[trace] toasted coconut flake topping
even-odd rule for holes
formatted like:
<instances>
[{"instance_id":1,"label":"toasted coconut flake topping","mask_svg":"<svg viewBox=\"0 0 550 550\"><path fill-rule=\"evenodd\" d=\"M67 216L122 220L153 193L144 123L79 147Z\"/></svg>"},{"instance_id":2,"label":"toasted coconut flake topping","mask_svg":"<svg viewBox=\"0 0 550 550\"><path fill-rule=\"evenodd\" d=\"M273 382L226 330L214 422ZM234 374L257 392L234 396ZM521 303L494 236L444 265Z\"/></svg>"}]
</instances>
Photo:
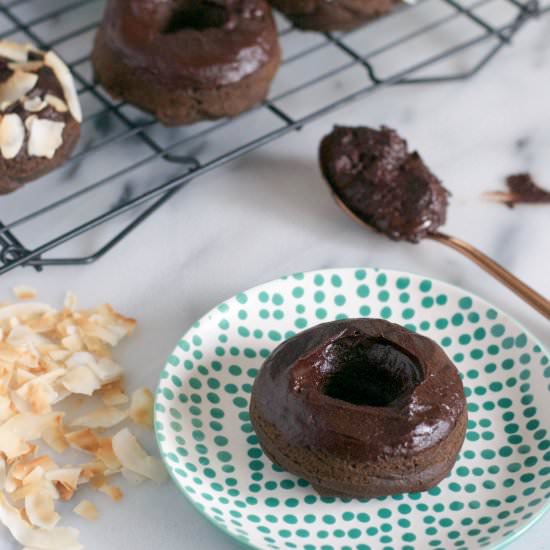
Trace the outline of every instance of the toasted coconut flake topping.
<instances>
[{"instance_id":1,"label":"toasted coconut flake topping","mask_svg":"<svg viewBox=\"0 0 550 550\"><path fill-rule=\"evenodd\" d=\"M136 439L126 427L115 435L112 440L113 450L117 458L124 468L150 479L158 483L164 482L167 478L167 473L162 463L159 459L149 456L140 445Z\"/></svg>"},{"instance_id":2,"label":"toasted coconut flake topping","mask_svg":"<svg viewBox=\"0 0 550 550\"><path fill-rule=\"evenodd\" d=\"M41 550L63 550L73 547L78 544L78 530L71 528L55 528L50 530L46 530L41 528L35 528L28 524L20 515L17 509L8 502L4 495L0 493L0 521L10 532L14 538L18 542L23 545Z\"/></svg>"},{"instance_id":3,"label":"toasted coconut flake topping","mask_svg":"<svg viewBox=\"0 0 550 550\"><path fill-rule=\"evenodd\" d=\"M86 519L93 521L99 517L99 513L96 507L93 503L88 500L82 500L78 505L73 508L73 511L78 515Z\"/></svg>"},{"instance_id":4,"label":"toasted coconut flake topping","mask_svg":"<svg viewBox=\"0 0 550 550\"><path fill-rule=\"evenodd\" d=\"M48 103L44 100L37 96L30 99L26 99L23 103L24 109L29 112L38 112L42 110L48 106Z\"/></svg>"},{"instance_id":5,"label":"toasted coconut flake topping","mask_svg":"<svg viewBox=\"0 0 550 550\"><path fill-rule=\"evenodd\" d=\"M129 416L135 424L148 428L153 428L153 411L154 399L151 391L146 388L141 388L133 392L129 412Z\"/></svg>"},{"instance_id":6,"label":"toasted coconut flake topping","mask_svg":"<svg viewBox=\"0 0 550 550\"><path fill-rule=\"evenodd\" d=\"M111 485L107 483L102 483L98 488L99 491L109 496L114 502L120 501L123 497L123 492L118 487Z\"/></svg>"},{"instance_id":7,"label":"toasted coconut flake topping","mask_svg":"<svg viewBox=\"0 0 550 550\"><path fill-rule=\"evenodd\" d=\"M122 405L126 404L129 400L128 396L124 391L122 380L118 379L111 383L105 384L98 392L99 396L105 405Z\"/></svg>"},{"instance_id":8,"label":"toasted coconut flake topping","mask_svg":"<svg viewBox=\"0 0 550 550\"><path fill-rule=\"evenodd\" d=\"M33 47L29 44L22 44L15 42L4 40L0 40L0 57L4 57L12 61L19 62L26 62L28 58L29 51L33 51Z\"/></svg>"},{"instance_id":9,"label":"toasted coconut flake topping","mask_svg":"<svg viewBox=\"0 0 550 550\"><path fill-rule=\"evenodd\" d=\"M56 96L47 93L44 99L46 103L54 108L58 112L63 113L68 111L68 107L64 101Z\"/></svg>"},{"instance_id":10,"label":"toasted coconut flake topping","mask_svg":"<svg viewBox=\"0 0 550 550\"><path fill-rule=\"evenodd\" d=\"M65 123L39 118L35 115L31 115L26 119L25 124L29 132L29 138L27 148L29 156L44 157L49 159L53 158L57 150L63 143L63 132L65 127Z\"/></svg>"},{"instance_id":11,"label":"toasted coconut flake topping","mask_svg":"<svg viewBox=\"0 0 550 550\"><path fill-rule=\"evenodd\" d=\"M38 80L38 75L32 73L19 70L15 70L8 79L0 83L0 101L9 105L21 99L31 91L35 86Z\"/></svg>"},{"instance_id":12,"label":"toasted coconut flake topping","mask_svg":"<svg viewBox=\"0 0 550 550\"><path fill-rule=\"evenodd\" d=\"M36 299L37 295L36 290L32 287L24 285L18 285L13 288L13 292L16 298L20 300L27 300Z\"/></svg>"},{"instance_id":13,"label":"toasted coconut flake topping","mask_svg":"<svg viewBox=\"0 0 550 550\"><path fill-rule=\"evenodd\" d=\"M127 417L127 413L120 410L114 407L104 407L79 417L70 424L73 426L84 426L90 428L96 428L105 429L110 428L120 423Z\"/></svg>"},{"instance_id":14,"label":"toasted coconut flake topping","mask_svg":"<svg viewBox=\"0 0 550 550\"><path fill-rule=\"evenodd\" d=\"M52 69L60 83L64 93L65 98L72 116L78 122L82 122L82 113L72 74L65 64L53 51L48 51L44 57L44 63Z\"/></svg>"},{"instance_id":15,"label":"toasted coconut flake topping","mask_svg":"<svg viewBox=\"0 0 550 550\"><path fill-rule=\"evenodd\" d=\"M55 509L55 502L71 500L81 485L86 483L117 501L122 498L122 491L106 480L119 472L132 484L136 485L148 478L159 482L166 478L166 472L158 459L148 456L131 433L125 428L114 437L98 433L124 421L130 415L137 424L151 426L152 394L147 390L137 390L128 409L122 410L114 405L125 405L129 400L122 382L122 368L112 359L111 348L134 330L135 321L122 316L106 305L89 310L78 310L76 297L69 292L63 309L58 311L46 304L31 301L0 305L0 523L5 524L16 540L30 550L79 550L77 530L55 527L60 518ZM69 407L84 405L87 396L96 392L105 405L79 416L71 424L73 429L67 432L63 419L64 411L54 409L61 403ZM44 451L43 443L61 454L69 447L91 455L93 462L71 466L59 466ZM84 517L97 518L95 507L83 500L74 510ZM36 293L27 287L19 287L13 291L17 299L36 300Z\"/></svg>"},{"instance_id":16,"label":"toasted coconut flake topping","mask_svg":"<svg viewBox=\"0 0 550 550\"><path fill-rule=\"evenodd\" d=\"M25 511L32 525L46 529L53 529L61 517L55 511L54 501L51 495L45 491L38 491L37 493L29 495L25 499Z\"/></svg>"},{"instance_id":17,"label":"toasted coconut flake topping","mask_svg":"<svg viewBox=\"0 0 550 550\"><path fill-rule=\"evenodd\" d=\"M6 159L12 159L17 156L23 145L25 137L25 130L22 119L15 113L4 115L0 122L0 154Z\"/></svg>"}]
</instances>

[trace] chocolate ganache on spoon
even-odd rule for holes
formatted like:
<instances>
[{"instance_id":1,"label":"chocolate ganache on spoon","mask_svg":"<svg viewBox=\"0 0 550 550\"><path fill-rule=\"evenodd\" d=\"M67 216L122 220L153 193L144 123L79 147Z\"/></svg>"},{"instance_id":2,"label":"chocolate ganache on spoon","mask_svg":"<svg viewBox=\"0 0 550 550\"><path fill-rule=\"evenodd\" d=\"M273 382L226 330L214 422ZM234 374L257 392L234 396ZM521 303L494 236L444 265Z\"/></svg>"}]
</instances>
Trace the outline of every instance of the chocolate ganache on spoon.
<instances>
[{"instance_id":1,"label":"chocolate ganache on spoon","mask_svg":"<svg viewBox=\"0 0 550 550\"><path fill-rule=\"evenodd\" d=\"M320 147L320 163L323 174L328 183L339 206L356 221L377 231L394 240L404 240L414 243L426 238L442 243L464 255L506 286L545 317L550 320L550 301L524 283L499 264L468 243L439 231L439 227L445 223L449 193L434 174L427 167L418 153L408 151L407 143L393 130L384 126L379 130L362 127L337 127L322 140Z\"/></svg>"},{"instance_id":2,"label":"chocolate ganache on spoon","mask_svg":"<svg viewBox=\"0 0 550 550\"><path fill-rule=\"evenodd\" d=\"M436 231L445 222L448 203L448 192L426 166L418 153L408 151L407 144L394 130L386 127L376 130L364 127L352 128L336 127L333 132L323 139L320 150L320 160L323 173L336 196L361 220L392 239L416 242Z\"/></svg>"}]
</instances>

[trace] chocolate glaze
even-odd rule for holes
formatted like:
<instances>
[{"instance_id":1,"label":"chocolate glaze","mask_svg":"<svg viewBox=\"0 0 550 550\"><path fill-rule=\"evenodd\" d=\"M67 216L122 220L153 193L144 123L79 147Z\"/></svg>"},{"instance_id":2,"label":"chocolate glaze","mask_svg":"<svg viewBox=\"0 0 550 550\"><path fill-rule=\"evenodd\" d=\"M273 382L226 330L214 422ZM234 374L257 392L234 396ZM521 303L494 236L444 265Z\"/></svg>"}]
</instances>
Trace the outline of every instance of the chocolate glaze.
<instances>
[{"instance_id":1,"label":"chocolate glaze","mask_svg":"<svg viewBox=\"0 0 550 550\"><path fill-rule=\"evenodd\" d=\"M448 203L448 192L426 166L417 152L409 153L406 142L393 130L386 127L376 130L364 127L335 127L332 133L323 139L320 148L320 161L323 174L336 195L355 215L375 229L393 239L417 242L429 234L434 232L445 222Z\"/></svg>"},{"instance_id":2,"label":"chocolate glaze","mask_svg":"<svg viewBox=\"0 0 550 550\"><path fill-rule=\"evenodd\" d=\"M138 71L144 71L166 86L188 87L195 88L220 86L236 82L253 73L268 62L274 55L278 55L276 31L269 7L263 0L108 0L102 27L106 42L119 53L125 63Z\"/></svg>"},{"instance_id":3,"label":"chocolate glaze","mask_svg":"<svg viewBox=\"0 0 550 550\"><path fill-rule=\"evenodd\" d=\"M385 14L398 4L400 0L270 0L271 4L285 14L292 22L296 26L303 29L327 32L340 30L341 31L351 30L358 27L375 18Z\"/></svg>"},{"instance_id":4,"label":"chocolate glaze","mask_svg":"<svg viewBox=\"0 0 550 550\"><path fill-rule=\"evenodd\" d=\"M412 457L437 446L448 437L465 411L465 400L463 386L456 368L440 347L431 340L384 320L352 319L321 324L303 332L281 344L265 362L254 384L253 393L256 408L265 420L273 425L290 444L305 448L321 449L333 456L347 460L368 461ZM357 393L349 390L352 385L365 388L366 381L374 385L378 376L380 384L358 405ZM338 374L349 378L340 390L347 388L348 400L343 390L331 395L330 388ZM365 371L375 369L374 376L361 375L358 362ZM345 372L346 364L357 364Z\"/></svg>"},{"instance_id":5,"label":"chocolate glaze","mask_svg":"<svg viewBox=\"0 0 550 550\"><path fill-rule=\"evenodd\" d=\"M535 183L530 173L521 173L523 174L512 175L507 177L506 182L509 192L494 192L486 194L491 198L494 198L512 208L517 204L537 204L550 203L550 192L542 188Z\"/></svg>"}]
</instances>

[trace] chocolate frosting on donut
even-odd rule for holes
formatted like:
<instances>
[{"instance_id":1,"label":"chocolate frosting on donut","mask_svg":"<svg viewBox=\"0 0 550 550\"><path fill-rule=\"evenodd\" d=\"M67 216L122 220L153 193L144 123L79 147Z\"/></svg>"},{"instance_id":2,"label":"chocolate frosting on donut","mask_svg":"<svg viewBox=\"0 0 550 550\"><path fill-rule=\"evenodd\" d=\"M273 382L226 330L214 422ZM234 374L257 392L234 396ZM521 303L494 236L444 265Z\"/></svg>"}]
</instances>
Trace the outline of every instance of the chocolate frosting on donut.
<instances>
[{"instance_id":1,"label":"chocolate frosting on donut","mask_svg":"<svg viewBox=\"0 0 550 550\"><path fill-rule=\"evenodd\" d=\"M207 87L224 85L236 82L253 73L268 62L277 52L276 30L272 22L272 14L264 0L132 0L128 1L112 0L107 3L103 26L105 40L123 56L125 62L136 70L149 72L162 84L181 87Z\"/></svg>"},{"instance_id":2,"label":"chocolate frosting on donut","mask_svg":"<svg viewBox=\"0 0 550 550\"><path fill-rule=\"evenodd\" d=\"M411 457L438 445L452 432L465 410L464 390L456 368L440 347L429 339L384 320L352 319L321 324L303 332L281 344L265 362L254 384L253 395L257 409L265 420L275 426L287 441L303 448L321 449L336 457L361 461Z\"/></svg>"},{"instance_id":3,"label":"chocolate frosting on donut","mask_svg":"<svg viewBox=\"0 0 550 550\"><path fill-rule=\"evenodd\" d=\"M336 127L333 132L324 138L320 147L320 160L323 173L333 191L354 214L380 232L395 240L405 240L417 242L430 233L434 232L445 222L448 203L448 192L426 166L418 153L408 153L406 142L393 130L386 127L376 130L364 127Z\"/></svg>"}]
</instances>

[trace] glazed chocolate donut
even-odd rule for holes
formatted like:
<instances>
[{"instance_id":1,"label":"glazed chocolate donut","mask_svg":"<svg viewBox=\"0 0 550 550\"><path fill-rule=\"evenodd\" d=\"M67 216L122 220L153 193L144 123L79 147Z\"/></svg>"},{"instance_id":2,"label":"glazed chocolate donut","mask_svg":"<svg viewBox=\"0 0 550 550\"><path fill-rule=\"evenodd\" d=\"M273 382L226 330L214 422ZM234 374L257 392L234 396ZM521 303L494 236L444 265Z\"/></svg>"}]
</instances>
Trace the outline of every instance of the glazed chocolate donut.
<instances>
[{"instance_id":1,"label":"glazed chocolate donut","mask_svg":"<svg viewBox=\"0 0 550 550\"><path fill-rule=\"evenodd\" d=\"M254 384L250 408L251 420L263 450L270 459L284 469L305 479L322 495L354 497L373 497L397 493L422 491L437 485L452 469L465 437L467 413L464 391L457 369L439 346L431 340L384 320L352 319L321 324L303 332L281 344L264 363Z\"/></svg>"},{"instance_id":2,"label":"glazed chocolate donut","mask_svg":"<svg viewBox=\"0 0 550 550\"><path fill-rule=\"evenodd\" d=\"M31 46L8 41L0 41L0 195L15 191L25 183L44 175L57 167L67 159L79 138L82 115L72 76L68 68L54 52L44 52Z\"/></svg>"},{"instance_id":3,"label":"glazed chocolate donut","mask_svg":"<svg viewBox=\"0 0 550 550\"><path fill-rule=\"evenodd\" d=\"M379 130L362 127L337 127L322 140L320 148L320 161L322 172L334 193L355 215L370 226L394 240L407 240L415 243L438 229L446 220L449 193L425 164L418 153L409 153L406 142L393 130L383 127Z\"/></svg>"},{"instance_id":4,"label":"glazed chocolate donut","mask_svg":"<svg viewBox=\"0 0 550 550\"><path fill-rule=\"evenodd\" d=\"M266 97L271 82L280 64L280 51L277 33L271 10L266 0L108 0L103 20L96 36L92 57L96 77L109 93L155 115L164 125L173 126L191 123L200 120L234 116L252 107Z\"/></svg>"},{"instance_id":5,"label":"glazed chocolate donut","mask_svg":"<svg viewBox=\"0 0 550 550\"><path fill-rule=\"evenodd\" d=\"M283 13L298 27L306 30L327 31L344 31L356 28L377 17L384 15L390 11L398 4L400 0L270 0L271 4Z\"/></svg>"}]
</instances>

